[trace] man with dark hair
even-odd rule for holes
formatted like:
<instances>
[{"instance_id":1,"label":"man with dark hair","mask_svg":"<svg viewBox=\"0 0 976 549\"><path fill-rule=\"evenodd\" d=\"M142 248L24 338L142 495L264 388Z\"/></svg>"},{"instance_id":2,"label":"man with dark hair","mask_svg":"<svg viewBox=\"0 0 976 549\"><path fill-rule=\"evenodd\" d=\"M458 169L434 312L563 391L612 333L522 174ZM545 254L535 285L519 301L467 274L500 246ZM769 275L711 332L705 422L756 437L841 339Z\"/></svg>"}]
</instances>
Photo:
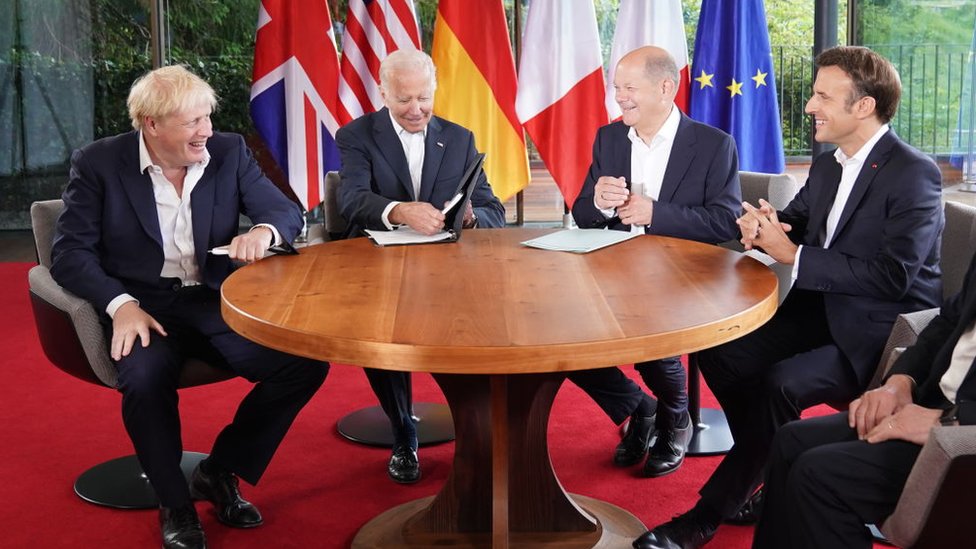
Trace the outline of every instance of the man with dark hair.
<instances>
[{"instance_id":1,"label":"man with dark hair","mask_svg":"<svg viewBox=\"0 0 976 549\"><path fill-rule=\"evenodd\" d=\"M743 202L744 214L738 221L745 248L760 248L780 263L792 265L793 288L773 318L754 333L700 354L701 370L728 417L735 444L700 491L701 498L693 509L641 536L633 545L638 548L697 548L710 541L722 520L731 518L759 486L773 436L781 425L799 418L801 411L816 404L851 401L867 385L878 363L883 345L898 314L937 306L941 290L939 247L942 225L941 176L933 161L901 141L887 125L901 95L898 73L887 60L863 47L839 47L822 53L816 60L818 74L805 111L813 117L816 141L837 144L837 150L815 158L806 184L782 212L777 212L762 199L758 207Z\"/></svg>"},{"instance_id":2,"label":"man with dark hair","mask_svg":"<svg viewBox=\"0 0 976 549\"><path fill-rule=\"evenodd\" d=\"M602 228L684 238L715 244L734 239L741 200L735 143L727 133L695 121L682 114L673 102L679 86L679 73L673 57L663 48L644 46L628 53L619 60L614 80L615 98L622 110L622 119L599 129L593 148L593 159L583 187L573 206L573 215L580 228ZM677 356L634 364L646 385L660 399L656 403L616 367L570 373L569 377L589 394L617 424L631 417L627 434L614 451L614 464L624 467L638 463L648 454L641 473L646 477L658 477L673 472L682 464L693 430L688 409L685 369ZM657 439L648 451L656 430Z\"/></svg>"},{"instance_id":3,"label":"man with dark hair","mask_svg":"<svg viewBox=\"0 0 976 549\"><path fill-rule=\"evenodd\" d=\"M873 539L865 524L881 524L894 510L907 478L932 428L940 425L976 425L976 378L973 374L976 357L976 259L974 255L960 293L944 302L938 316L922 331L915 345L904 352L886 375L884 384L852 402L847 412L790 423L778 432L772 444L765 486L767 506L756 532L753 545L757 549L819 548L828 549L871 548Z\"/></svg>"}]
</instances>

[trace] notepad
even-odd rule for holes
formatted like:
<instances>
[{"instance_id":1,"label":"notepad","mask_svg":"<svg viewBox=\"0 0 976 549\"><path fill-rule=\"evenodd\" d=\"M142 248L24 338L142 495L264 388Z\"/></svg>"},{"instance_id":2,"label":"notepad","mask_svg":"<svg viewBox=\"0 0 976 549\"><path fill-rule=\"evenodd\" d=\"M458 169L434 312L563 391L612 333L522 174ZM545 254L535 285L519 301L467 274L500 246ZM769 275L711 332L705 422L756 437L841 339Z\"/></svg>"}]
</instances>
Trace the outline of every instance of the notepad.
<instances>
[{"instance_id":1,"label":"notepad","mask_svg":"<svg viewBox=\"0 0 976 549\"><path fill-rule=\"evenodd\" d=\"M526 246L546 250L579 253L587 253L625 241L640 235L639 233L632 233L628 231L622 231L599 229L567 229L545 235L541 237L525 241L521 243Z\"/></svg>"},{"instance_id":2,"label":"notepad","mask_svg":"<svg viewBox=\"0 0 976 549\"><path fill-rule=\"evenodd\" d=\"M379 246L404 245L414 244L433 243L447 241L452 241L456 239L454 233L450 231L441 231L432 235L425 235L414 230L409 227L405 226L392 231L365 230L370 239Z\"/></svg>"}]
</instances>

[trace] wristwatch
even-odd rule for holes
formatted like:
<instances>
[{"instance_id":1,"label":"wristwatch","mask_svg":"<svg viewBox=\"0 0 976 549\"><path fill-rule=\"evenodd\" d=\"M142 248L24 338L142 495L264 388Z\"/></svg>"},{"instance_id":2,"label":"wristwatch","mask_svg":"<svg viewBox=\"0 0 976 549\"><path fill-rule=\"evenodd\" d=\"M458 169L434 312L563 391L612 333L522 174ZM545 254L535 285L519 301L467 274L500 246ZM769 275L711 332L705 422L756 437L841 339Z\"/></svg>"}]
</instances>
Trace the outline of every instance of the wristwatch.
<instances>
[{"instance_id":1,"label":"wristwatch","mask_svg":"<svg viewBox=\"0 0 976 549\"><path fill-rule=\"evenodd\" d=\"M945 426L953 426L958 425L958 405L954 405L949 408L943 411L940 417L939 421L940 425Z\"/></svg>"}]
</instances>

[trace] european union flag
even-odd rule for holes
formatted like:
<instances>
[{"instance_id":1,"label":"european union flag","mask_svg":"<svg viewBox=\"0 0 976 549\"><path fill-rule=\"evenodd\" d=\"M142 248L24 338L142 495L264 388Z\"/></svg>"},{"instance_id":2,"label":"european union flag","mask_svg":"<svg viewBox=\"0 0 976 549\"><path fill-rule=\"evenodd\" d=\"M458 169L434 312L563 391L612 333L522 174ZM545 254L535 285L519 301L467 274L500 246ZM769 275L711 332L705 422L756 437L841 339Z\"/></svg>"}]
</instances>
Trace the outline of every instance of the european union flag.
<instances>
[{"instance_id":1,"label":"european union flag","mask_svg":"<svg viewBox=\"0 0 976 549\"><path fill-rule=\"evenodd\" d=\"M779 111L763 0L703 0L697 30L693 63L690 105L690 117L721 129L732 135L737 144L740 170L773 173L782 173L785 167Z\"/></svg>"}]
</instances>

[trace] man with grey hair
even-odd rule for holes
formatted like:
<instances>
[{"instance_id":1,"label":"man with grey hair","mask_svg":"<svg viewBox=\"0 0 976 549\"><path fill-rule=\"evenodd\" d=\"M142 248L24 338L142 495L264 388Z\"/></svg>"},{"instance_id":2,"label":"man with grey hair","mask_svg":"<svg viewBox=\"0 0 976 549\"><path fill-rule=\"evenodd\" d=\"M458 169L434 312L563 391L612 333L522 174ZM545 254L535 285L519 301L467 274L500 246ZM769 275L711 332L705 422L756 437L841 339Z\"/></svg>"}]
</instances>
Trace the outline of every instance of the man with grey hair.
<instances>
[{"instance_id":1,"label":"man with grey hair","mask_svg":"<svg viewBox=\"0 0 976 549\"><path fill-rule=\"evenodd\" d=\"M118 389L122 394L122 418L144 472L159 499L163 547L178 549L206 547L205 536L191 497L212 502L218 522L237 528L257 527L264 522L256 507L240 496L238 477L256 485L292 422L325 379L329 365L265 348L234 333L221 318L219 288L238 262L258 261L269 247L291 241L302 227L302 211L264 176L239 135L213 132L210 118L217 101L211 86L180 65L153 70L134 82L127 102L135 131L102 139L74 152L52 252L52 276L61 286L94 304L109 335L110 354L118 370ZM190 358L198 358L257 383L239 407L233 421L219 433L209 456L194 470L189 487L180 467L182 452L177 389L183 365ZM239 217L243 213L256 224L249 231L239 235ZM225 255L207 252L226 245Z\"/></svg>"},{"instance_id":2,"label":"man with grey hair","mask_svg":"<svg viewBox=\"0 0 976 549\"><path fill-rule=\"evenodd\" d=\"M585 183L573 207L573 215L580 228L602 228L683 238L714 244L736 238L741 197L735 144L730 136L719 130L692 120L680 112L674 102L680 78L675 61L666 50L649 45L630 52L619 61L614 78L615 98L622 111L622 119L599 129L594 143L592 161ZM678 356L635 364L635 368L660 401L655 402L616 367L571 373L568 377L586 391L617 424L631 417L627 434L615 450L614 463L622 467L638 463L648 454L642 475L655 478L673 472L681 465L693 431L688 410L685 372ZM656 430L658 438L647 454Z\"/></svg>"},{"instance_id":3,"label":"man with grey hair","mask_svg":"<svg viewBox=\"0 0 976 549\"><path fill-rule=\"evenodd\" d=\"M473 135L469 130L432 114L436 72L431 58L420 50L398 50L384 59L380 67L381 91L385 108L352 121L337 132L336 140L341 156L339 208L348 225L346 236L360 236L363 229L391 230L398 225L406 225L423 234L432 234L444 228L445 216L440 210L452 197L465 170L477 154ZM420 476L415 422L409 408L409 374L365 368L366 375L391 423L395 443L388 466L390 479L400 483L415 483ZM505 224L504 209L482 174L476 185L464 215L463 227L501 227Z\"/></svg>"}]
</instances>

